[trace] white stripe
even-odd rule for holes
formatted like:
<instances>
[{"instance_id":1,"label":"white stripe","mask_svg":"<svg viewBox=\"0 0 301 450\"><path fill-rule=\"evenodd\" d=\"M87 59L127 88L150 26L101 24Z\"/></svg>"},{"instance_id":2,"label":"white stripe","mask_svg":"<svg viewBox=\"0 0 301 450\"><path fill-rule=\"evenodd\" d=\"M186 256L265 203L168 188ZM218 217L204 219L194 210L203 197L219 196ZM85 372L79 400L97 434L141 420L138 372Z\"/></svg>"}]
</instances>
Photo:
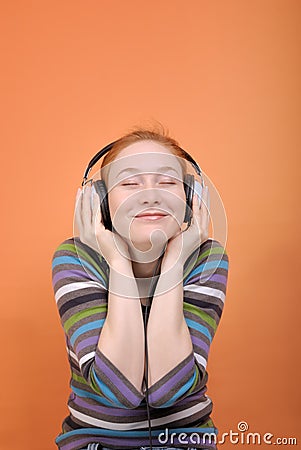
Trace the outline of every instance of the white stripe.
<instances>
[{"instance_id":1,"label":"white stripe","mask_svg":"<svg viewBox=\"0 0 301 450\"><path fill-rule=\"evenodd\" d=\"M82 365L91 359L93 359L95 356L95 352L93 352L95 351L91 352L83 356L79 361L80 369L82 366Z\"/></svg>"},{"instance_id":2,"label":"white stripe","mask_svg":"<svg viewBox=\"0 0 301 450\"><path fill-rule=\"evenodd\" d=\"M72 359L73 359L78 363L79 361L76 354L73 352L67 347L66 346L67 352Z\"/></svg>"},{"instance_id":3,"label":"white stripe","mask_svg":"<svg viewBox=\"0 0 301 450\"><path fill-rule=\"evenodd\" d=\"M207 363L206 359L202 356L196 353L194 353L194 355L199 364L201 364L206 370Z\"/></svg>"},{"instance_id":4,"label":"white stripe","mask_svg":"<svg viewBox=\"0 0 301 450\"><path fill-rule=\"evenodd\" d=\"M147 420L139 422L125 423L115 423L106 421L99 419L94 418L80 412L74 409L69 406L69 409L72 415L76 418L87 424L99 427L113 430L124 431L148 427L148 422ZM210 398L206 396L207 397L206 401L197 404L190 408L184 410L164 417L151 420L151 426L158 426L162 425L188 417L191 415L203 410L212 402Z\"/></svg>"},{"instance_id":5,"label":"white stripe","mask_svg":"<svg viewBox=\"0 0 301 450\"><path fill-rule=\"evenodd\" d=\"M225 294L220 290L204 286L193 284L189 285L184 286L184 291L189 291L196 292L207 295L213 297L220 298L224 303L225 299Z\"/></svg>"},{"instance_id":6,"label":"white stripe","mask_svg":"<svg viewBox=\"0 0 301 450\"><path fill-rule=\"evenodd\" d=\"M70 292L82 289L84 289L92 287L99 287L103 289L104 289L104 287L101 283L93 281L89 281L85 282L79 282L71 283L62 287L58 289L55 295L56 302L64 295Z\"/></svg>"}]
</instances>

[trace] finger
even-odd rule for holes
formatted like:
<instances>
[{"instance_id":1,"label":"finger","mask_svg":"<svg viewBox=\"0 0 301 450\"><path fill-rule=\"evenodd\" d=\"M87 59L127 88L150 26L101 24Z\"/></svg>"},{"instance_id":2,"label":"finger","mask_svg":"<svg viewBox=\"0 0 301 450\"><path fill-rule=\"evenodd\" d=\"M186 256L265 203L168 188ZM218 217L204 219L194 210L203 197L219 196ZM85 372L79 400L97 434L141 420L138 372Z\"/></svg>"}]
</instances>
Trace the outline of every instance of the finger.
<instances>
[{"instance_id":1,"label":"finger","mask_svg":"<svg viewBox=\"0 0 301 450\"><path fill-rule=\"evenodd\" d=\"M174 234L170 240L172 241L175 240L178 236L183 235L183 231L180 229L179 231L175 233L175 236Z\"/></svg>"},{"instance_id":2,"label":"finger","mask_svg":"<svg viewBox=\"0 0 301 450\"><path fill-rule=\"evenodd\" d=\"M202 200L201 213L201 226L204 231L208 232L209 220L209 207L208 209L209 203L209 190L208 186L205 186L203 190Z\"/></svg>"},{"instance_id":3,"label":"finger","mask_svg":"<svg viewBox=\"0 0 301 450\"><path fill-rule=\"evenodd\" d=\"M193 213L192 219L196 221L198 225L200 225L201 217L201 211L199 205L199 198L197 194L195 193L193 197L192 208L192 215Z\"/></svg>"},{"instance_id":4,"label":"finger","mask_svg":"<svg viewBox=\"0 0 301 450\"><path fill-rule=\"evenodd\" d=\"M91 186L92 185L89 184L85 185L83 190L82 209L82 221L84 226L87 231L92 224L92 218L91 197L92 194L91 191Z\"/></svg>"},{"instance_id":5,"label":"finger","mask_svg":"<svg viewBox=\"0 0 301 450\"><path fill-rule=\"evenodd\" d=\"M76 195L75 208L75 220L76 224L80 231L82 228L82 217L81 213L82 205L82 190L79 188Z\"/></svg>"}]
</instances>

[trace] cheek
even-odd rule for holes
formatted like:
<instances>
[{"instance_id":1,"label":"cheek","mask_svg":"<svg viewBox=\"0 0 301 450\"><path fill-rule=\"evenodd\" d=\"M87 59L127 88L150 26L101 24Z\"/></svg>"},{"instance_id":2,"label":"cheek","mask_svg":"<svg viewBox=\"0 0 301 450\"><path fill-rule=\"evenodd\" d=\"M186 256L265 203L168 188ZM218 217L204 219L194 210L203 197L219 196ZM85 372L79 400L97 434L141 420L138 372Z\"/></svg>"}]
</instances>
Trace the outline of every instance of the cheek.
<instances>
[{"instance_id":1,"label":"cheek","mask_svg":"<svg viewBox=\"0 0 301 450\"><path fill-rule=\"evenodd\" d=\"M108 195L109 207L111 219L114 227L119 234L124 237L128 239L130 225L129 220L129 207L128 196L122 195L122 192L114 191L112 190Z\"/></svg>"},{"instance_id":2,"label":"cheek","mask_svg":"<svg viewBox=\"0 0 301 450\"><path fill-rule=\"evenodd\" d=\"M126 204L125 198L119 193L112 190L108 195L108 199L110 212L112 218L118 213L123 210Z\"/></svg>"},{"instance_id":3,"label":"cheek","mask_svg":"<svg viewBox=\"0 0 301 450\"><path fill-rule=\"evenodd\" d=\"M180 190L173 198L173 206L175 214L178 220L182 223L184 219L186 208L186 199L184 190Z\"/></svg>"},{"instance_id":4,"label":"cheek","mask_svg":"<svg viewBox=\"0 0 301 450\"><path fill-rule=\"evenodd\" d=\"M108 197L109 208L111 217L112 218L113 218L116 212L118 206L117 204L117 200L115 195L111 195L109 192Z\"/></svg>"}]
</instances>

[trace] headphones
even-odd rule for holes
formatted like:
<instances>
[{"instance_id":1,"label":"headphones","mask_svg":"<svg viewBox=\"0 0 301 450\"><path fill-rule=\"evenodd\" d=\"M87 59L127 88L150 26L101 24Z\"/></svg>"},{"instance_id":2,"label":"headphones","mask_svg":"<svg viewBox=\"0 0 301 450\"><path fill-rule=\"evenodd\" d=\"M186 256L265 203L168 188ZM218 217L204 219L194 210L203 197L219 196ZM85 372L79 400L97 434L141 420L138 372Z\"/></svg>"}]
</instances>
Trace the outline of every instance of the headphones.
<instances>
[{"instance_id":1,"label":"headphones","mask_svg":"<svg viewBox=\"0 0 301 450\"><path fill-rule=\"evenodd\" d=\"M84 173L83 177L82 186L83 186L89 182L91 182L100 199L100 207L103 223L106 229L112 230L113 228L109 207L107 186L103 180L97 180L93 182L93 180L87 178L92 168L105 154L109 152L118 141L116 140L106 146L97 153L90 161ZM183 181L186 200L186 207L184 219L184 223L186 223L190 226L192 218L192 206L194 193L197 193L200 199L201 199L202 188L204 187L204 181L200 167L197 163L186 151L181 148L181 150L185 156L186 160L190 162L196 173L200 176L201 184L195 179L194 175L190 174L186 174Z\"/></svg>"}]
</instances>

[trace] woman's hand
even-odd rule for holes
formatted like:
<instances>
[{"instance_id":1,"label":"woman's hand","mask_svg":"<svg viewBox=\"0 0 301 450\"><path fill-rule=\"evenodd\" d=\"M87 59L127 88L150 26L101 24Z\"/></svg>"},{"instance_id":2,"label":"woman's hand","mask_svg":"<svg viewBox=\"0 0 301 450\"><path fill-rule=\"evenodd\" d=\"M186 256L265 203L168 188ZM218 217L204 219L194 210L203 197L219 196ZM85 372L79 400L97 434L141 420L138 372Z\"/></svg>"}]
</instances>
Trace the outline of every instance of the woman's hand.
<instances>
[{"instance_id":1,"label":"woman's hand","mask_svg":"<svg viewBox=\"0 0 301 450\"><path fill-rule=\"evenodd\" d=\"M126 242L117 234L105 228L102 222L99 197L91 185L87 184L83 189L79 189L76 196L75 219L76 224L79 230L79 236L81 241L103 256L110 266L118 269L123 265L130 265L130 258Z\"/></svg>"},{"instance_id":2,"label":"woman's hand","mask_svg":"<svg viewBox=\"0 0 301 450\"><path fill-rule=\"evenodd\" d=\"M195 249L200 246L202 242L206 241L208 238L209 214L208 206L209 196L209 191L207 185L203 190L201 207L199 207L199 199L196 193L193 197L192 214L192 218L191 225L186 230L178 232L174 237L169 240L162 263L161 271L163 272L169 269L175 265L179 265L183 266L185 262Z\"/></svg>"}]
</instances>

